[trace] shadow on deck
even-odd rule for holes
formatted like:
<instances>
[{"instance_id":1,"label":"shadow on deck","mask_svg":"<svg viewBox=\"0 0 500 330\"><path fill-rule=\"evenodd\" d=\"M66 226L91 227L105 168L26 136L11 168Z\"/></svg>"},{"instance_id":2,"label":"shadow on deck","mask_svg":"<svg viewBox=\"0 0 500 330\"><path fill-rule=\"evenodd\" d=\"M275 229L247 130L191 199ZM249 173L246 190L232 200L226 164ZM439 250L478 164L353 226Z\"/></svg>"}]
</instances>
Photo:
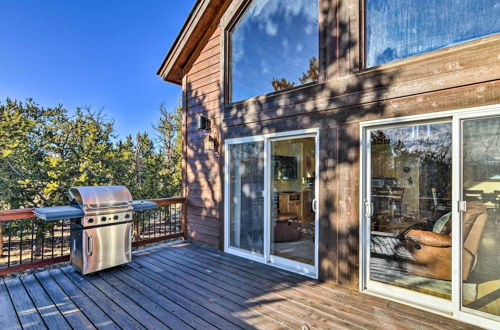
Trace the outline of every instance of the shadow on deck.
<instances>
[{"instance_id":1,"label":"shadow on deck","mask_svg":"<svg viewBox=\"0 0 500 330\"><path fill-rule=\"evenodd\" d=\"M0 282L0 329L37 328L96 328L155 329L162 328L185 329L231 329L278 328L309 329L317 328L420 329L468 329L472 327L447 318L417 310L403 305L331 285L317 282L301 276L226 254L198 244L181 242L173 245L163 245L136 252L131 264L95 274L91 276L83 277L69 266L28 275Z\"/></svg>"}]
</instances>

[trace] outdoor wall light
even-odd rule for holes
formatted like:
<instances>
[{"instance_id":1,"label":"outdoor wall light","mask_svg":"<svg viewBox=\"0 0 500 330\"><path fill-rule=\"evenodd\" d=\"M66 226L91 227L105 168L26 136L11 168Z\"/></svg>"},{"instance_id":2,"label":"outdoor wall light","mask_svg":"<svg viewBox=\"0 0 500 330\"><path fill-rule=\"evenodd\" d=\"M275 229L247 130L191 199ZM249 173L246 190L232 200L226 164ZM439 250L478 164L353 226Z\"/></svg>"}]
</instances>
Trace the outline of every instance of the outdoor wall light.
<instances>
[{"instance_id":1,"label":"outdoor wall light","mask_svg":"<svg viewBox=\"0 0 500 330\"><path fill-rule=\"evenodd\" d=\"M202 115L199 115L197 121L197 126L199 130L210 130L210 126L211 126L210 120L206 117Z\"/></svg>"}]
</instances>

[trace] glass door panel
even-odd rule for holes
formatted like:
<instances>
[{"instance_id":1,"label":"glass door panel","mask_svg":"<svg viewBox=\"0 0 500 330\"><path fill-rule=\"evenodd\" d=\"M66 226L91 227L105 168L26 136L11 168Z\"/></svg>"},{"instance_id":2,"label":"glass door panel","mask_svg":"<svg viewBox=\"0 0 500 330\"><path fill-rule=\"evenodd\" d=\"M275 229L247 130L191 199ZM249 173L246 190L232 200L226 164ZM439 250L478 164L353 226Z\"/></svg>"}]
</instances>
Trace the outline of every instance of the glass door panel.
<instances>
[{"instance_id":1,"label":"glass door panel","mask_svg":"<svg viewBox=\"0 0 500 330\"><path fill-rule=\"evenodd\" d=\"M462 199L465 203L462 215L462 282L463 304L466 308L500 317L500 116L493 117L463 120L462 125Z\"/></svg>"},{"instance_id":2,"label":"glass door panel","mask_svg":"<svg viewBox=\"0 0 500 330\"><path fill-rule=\"evenodd\" d=\"M315 137L305 137L275 140L270 142L271 158L270 178L271 190L270 255L309 265L315 265L315 243L316 215L312 205L315 198L316 141Z\"/></svg>"},{"instance_id":3,"label":"glass door panel","mask_svg":"<svg viewBox=\"0 0 500 330\"><path fill-rule=\"evenodd\" d=\"M410 125L402 127L384 128L367 131L370 142L367 199L371 206L370 229L369 280L404 288L446 299L451 299L451 261L452 242L451 238L452 158L452 122L441 122Z\"/></svg>"},{"instance_id":4,"label":"glass door panel","mask_svg":"<svg viewBox=\"0 0 500 330\"><path fill-rule=\"evenodd\" d=\"M229 246L249 252L253 254L264 255L264 200L263 196L264 184L264 141L228 145L229 164Z\"/></svg>"}]
</instances>

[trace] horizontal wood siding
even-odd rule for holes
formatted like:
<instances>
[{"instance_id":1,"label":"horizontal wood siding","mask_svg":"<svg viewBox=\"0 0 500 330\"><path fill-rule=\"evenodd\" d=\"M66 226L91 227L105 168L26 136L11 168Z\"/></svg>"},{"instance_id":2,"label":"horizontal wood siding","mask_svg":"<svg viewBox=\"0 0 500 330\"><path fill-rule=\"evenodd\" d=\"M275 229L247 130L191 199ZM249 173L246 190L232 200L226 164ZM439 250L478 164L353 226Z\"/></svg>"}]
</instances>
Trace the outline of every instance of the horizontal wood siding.
<instances>
[{"instance_id":1,"label":"horizontal wood siding","mask_svg":"<svg viewBox=\"0 0 500 330\"><path fill-rule=\"evenodd\" d=\"M359 197L360 169L359 128L362 121L444 111L500 103L500 35L498 34L369 69L362 69L362 54L363 47L359 0L340 1L334 6L330 0L320 0L320 81L288 90L261 96L230 105L221 106L221 32L218 28L207 40L205 47L194 60L186 76L187 142L187 188L190 237L212 245L222 244L222 225L223 209L221 172L223 165L220 154L204 150L203 143L204 133L196 129L196 115L206 114L221 128L223 139L250 136L309 128L319 128L320 153L319 222L320 278L358 290L359 274ZM215 235L219 224L219 237Z\"/></svg>"},{"instance_id":2,"label":"horizontal wood siding","mask_svg":"<svg viewBox=\"0 0 500 330\"><path fill-rule=\"evenodd\" d=\"M220 29L216 28L188 70L185 77L186 83L184 92L186 99L184 103L186 114L185 140L186 152L184 189L187 200L187 232L190 239L220 248L220 230L221 226L220 219L222 204L220 168L219 164L221 159L220 150L206 150L204 144L208 132L198 130L196 125L198 116L202 115L207 117L219 128L221 122L220 109L221 91L220 82Z\"/></svg>"}]
</instances>

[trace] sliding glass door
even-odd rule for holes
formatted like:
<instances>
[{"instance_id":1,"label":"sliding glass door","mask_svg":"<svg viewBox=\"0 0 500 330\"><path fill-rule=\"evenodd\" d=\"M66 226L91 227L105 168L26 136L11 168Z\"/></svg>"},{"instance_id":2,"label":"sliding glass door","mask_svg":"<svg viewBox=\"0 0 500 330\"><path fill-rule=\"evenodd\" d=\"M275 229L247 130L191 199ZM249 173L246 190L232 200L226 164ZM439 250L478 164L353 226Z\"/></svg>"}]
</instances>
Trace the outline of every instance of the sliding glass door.
<instances>
[{"instance_id":1,"label":"sliding glass door","mask_svg":"<svg viewBox=\"0 0 500 330\"><path fill-rule=\"evenodd\" d=\"M451 268L452 240L451 236L452 152L452 125L451 121L416 124L368 130L369 158L367 199L372 210L369 222L370 234L369 281L379 282L449 300L451 296Z\"/></svg>"},{"instance_id":2,"label":"sliding glass door","mask_svg":"<svg viewBox=\"0 0 500 330\"><path fill-rule=\"evenodd\" d=\"M500 321L500 116L491 116L483 118L469 118L461 120L462 154L462 166L461 209L462 219L461 223L462 241L461 255L462 277L462 302L465 309L476 314L493 317Z\"/></svg>"},{"instance_id":3,"label":"sliding glass door","mask_svg":"<svg viewBox=\"0 0 500 330\"><path fill-rule=\"evenodd\" d=\"M259 256L264 256L264 141L256 141L254 142L228 145L228 157L230 166L228 168L228 194L229 222L228 227L229 247Z\"/></svg>"},{"instance_id":4,"label":"sliding glass door","mask_svg":"<svg viewBox=\"0 0 500 330\"><path fill-rule=\"evenodd\" d=\"M453 314L456 318L489 328L500 326L500 315L500 105L425 116L384 120L362 124L362 203L361 214L362 268L361 289L401 300L437 311Z\"/></svg>"},{"instance_id":5,"label":"sliding glass door","mask_svg":"<svg viewBox=\"0 0 500 330\"><path fill-rule=\"evenodd\" d=\"M317 153L317 130L309 130L292 133L274 134L226 141L225 214L225 251L254 260L267 263L312 277L317 277L317 236L317 174L318 170Z\"/></svg>"},{"instance_id":6,"label":"sliding glass door","mask_svg":"<svg viewBox=\"0 0 500 330\"><path fill-rule=\"evenodd\" d=\"M305 136L303 137L281 138L270 140L270 183L271 187L270 220L270 262L279 265L307 274L315 274L316 218L315 198L316 174L316 136Z\"/></svg>"}]
</instances>

